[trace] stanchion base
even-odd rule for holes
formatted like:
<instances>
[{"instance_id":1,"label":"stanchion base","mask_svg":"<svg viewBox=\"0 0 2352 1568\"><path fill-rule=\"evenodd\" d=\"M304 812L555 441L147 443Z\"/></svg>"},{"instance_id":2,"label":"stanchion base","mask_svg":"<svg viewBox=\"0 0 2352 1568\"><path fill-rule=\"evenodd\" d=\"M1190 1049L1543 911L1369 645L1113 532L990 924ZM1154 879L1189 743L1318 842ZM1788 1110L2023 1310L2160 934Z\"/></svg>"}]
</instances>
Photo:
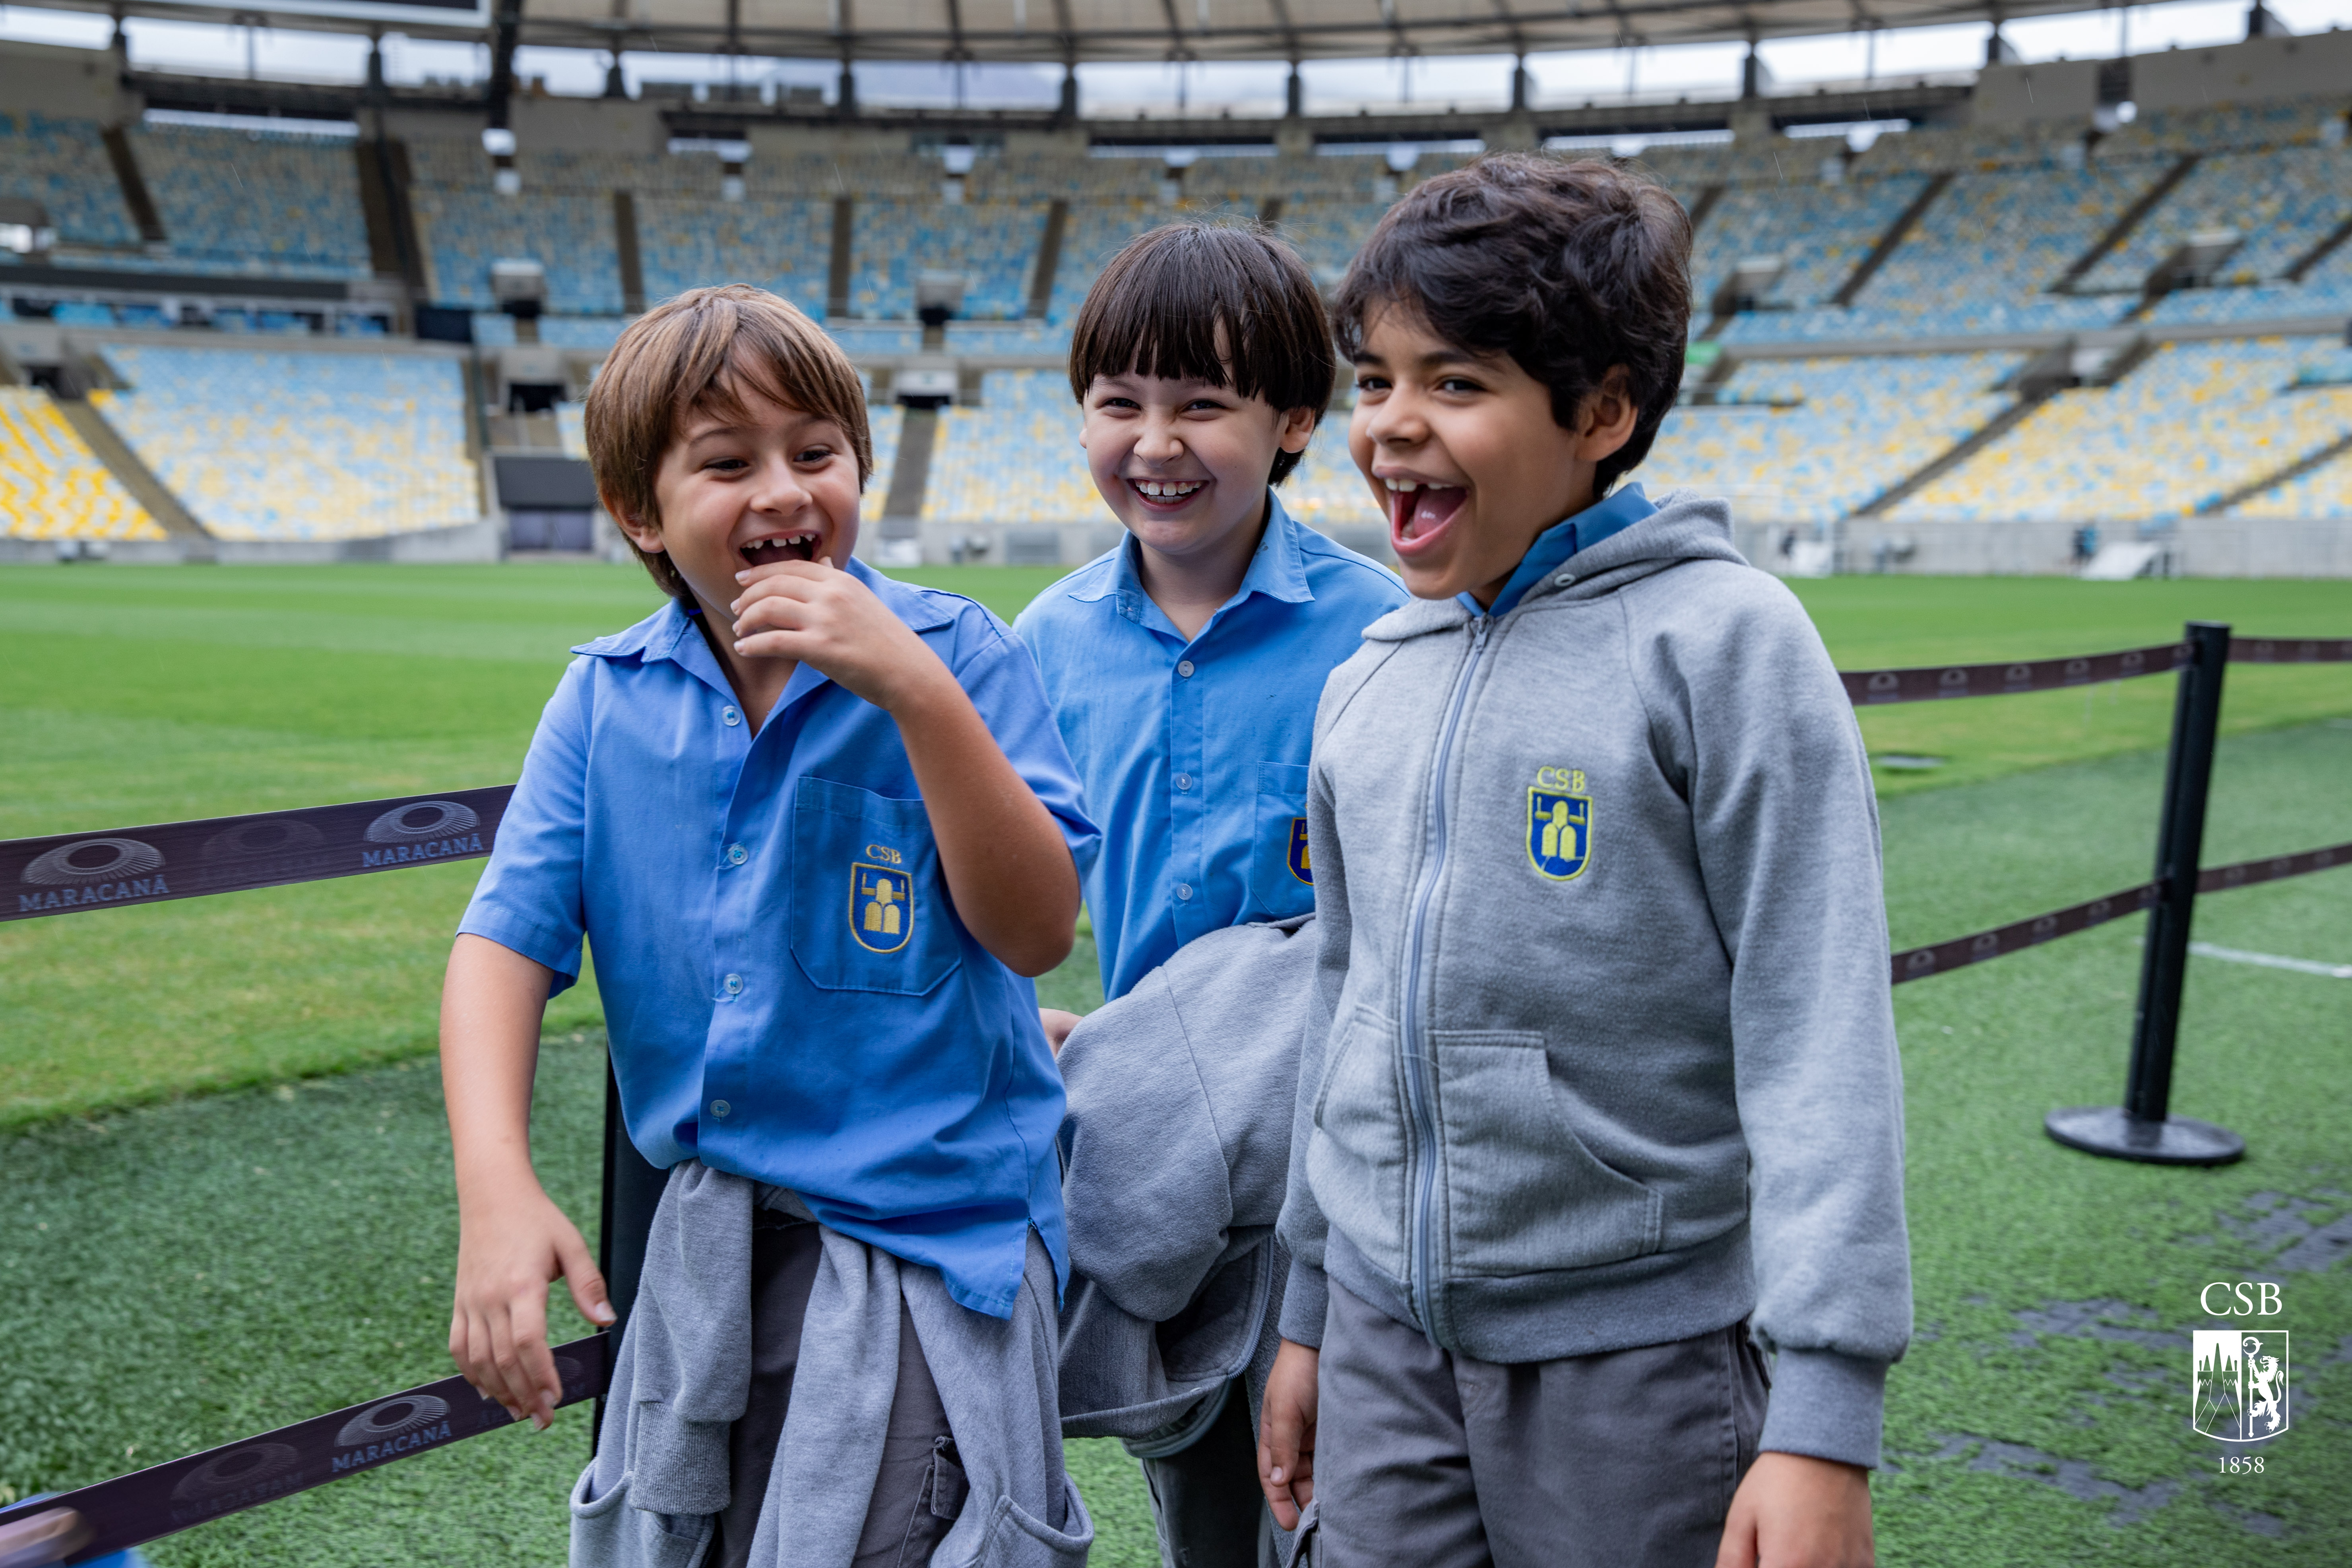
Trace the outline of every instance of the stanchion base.
<instances>
[{"instance_id":1,"label":"stanchion base","mask_svg":"<svg viewBox=\"0 0 2352 1568\"><path fill-rule=\"evenodd\" d=\"M2119 1107L2105 1106L2055 1110L2045 1117L2045 1131L2056 1142L2097 1155L2144 1163L2178 1165L2216 1165L2235 1162L2245 1154L2244 1139L2224 1128L2195 1119L2175 1116L2158 1121L2132 1117Z\"/></svg>"}]
</instances>

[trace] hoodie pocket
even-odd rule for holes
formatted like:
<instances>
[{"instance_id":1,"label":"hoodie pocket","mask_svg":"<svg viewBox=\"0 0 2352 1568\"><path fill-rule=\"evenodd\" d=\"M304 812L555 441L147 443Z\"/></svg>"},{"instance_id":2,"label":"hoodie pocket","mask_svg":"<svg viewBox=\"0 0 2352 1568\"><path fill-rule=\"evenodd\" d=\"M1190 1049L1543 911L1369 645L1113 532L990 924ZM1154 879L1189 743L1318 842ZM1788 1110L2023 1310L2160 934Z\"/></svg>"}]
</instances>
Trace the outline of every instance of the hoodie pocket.
<instances>
[{"instance_id":1,"label":"hoodie pocket","mask_svg":"<svg viewBox=\"0 0 2352 1568\"><path fill-rule=\"evenodd\" d=\"M1434 1033L1450 1272L1454 1277L1507 1276L1604 1265L1643 1256L1658 1248L1663 1199L1651 1188L1605 1164L1590 1151L1574 1130L1571 1096L1553 1079L1542 1034L1496 1031L1442 1031Z\"/></svg>"},{"instance_id":2,"label":"hoodie pocket","mask_svg":"<svg viewBox=\"0 0 2352 1568\"><path fill-rule=\"evenodd\" d=\"M604 1496L590 1499L595 1467L593 1460L578 1479L568 1500L571 1518L569 1563L582 1568L696 1568L706 1553L713 1525L713 1515L679 1516L653 1513L627 1505L635 1475L626 1473Z\"/></svg>"},{"instance_id":3,"label":"hoodie pocket","mask_svg":"<svg viewBox=\"0 0 2352 1568\"><path fill-rule=\"evenodd\" d=\"M1306 803L1310 770L1303 765L1262 762L1256 766L1256 787L1247 883L1254 901L1265 913L1260 918L1278 920L1310 912L1314 907L1311 867L1306 839Z\"/></svg>"},{"instance_id":4,"label":"hoodie pocket","mask_svg":"<svg viewBox=\"0 0 2352 1568\"><path fill-rule=\"evenodd\" d=\"M1314 1131L1307 1154L1307 1174L1315 1200L1326 1217L1370 1262L1402 1279L1404 1271L1405 1111L1399 1078L1400 1065L1393 1027L1371 1010L1359 1007L1333 1030L1313 1117Z\"/></svg>"},{"instance_id":5,"label":"hoodie pocket","mask_svg":"<svg viewBox=\"0 0 2352 1568\"><path fill-rule=\"evenodd\" d=\"M1000 1496L995 1500L985 1535L972 1562L975 1568L1085 1568L1094 1537L1094 1524L1074 1482L1064 1478L1066 1528L1058 1531L1025 1511L1009 1497Z\"/></svg>"}]
</instances>

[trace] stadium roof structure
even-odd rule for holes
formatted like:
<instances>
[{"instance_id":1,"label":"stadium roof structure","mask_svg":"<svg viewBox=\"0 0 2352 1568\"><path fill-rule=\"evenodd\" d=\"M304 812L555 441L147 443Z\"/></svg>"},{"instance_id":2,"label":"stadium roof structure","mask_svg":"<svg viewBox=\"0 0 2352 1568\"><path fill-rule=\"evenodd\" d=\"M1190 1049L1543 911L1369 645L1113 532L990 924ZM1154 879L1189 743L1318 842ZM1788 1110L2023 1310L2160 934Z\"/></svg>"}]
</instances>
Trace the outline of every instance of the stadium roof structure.
<instances>
[{"instance_id":1,"label":"stadium roof structure","mask_svg":"<svg viewBox=\"0 0 2352 1568\"><path fill-rule=\"evenodd\" d=\"M49 0L77 9L224 23L482 37L487 21L523 44L611 49L646 48L803 58L1054 62L1288 59L1543 52L1765 38L2000 20L2084 10L2088 0L261 0L256 5L174 0Z\"/></svg>"}]
</instances>

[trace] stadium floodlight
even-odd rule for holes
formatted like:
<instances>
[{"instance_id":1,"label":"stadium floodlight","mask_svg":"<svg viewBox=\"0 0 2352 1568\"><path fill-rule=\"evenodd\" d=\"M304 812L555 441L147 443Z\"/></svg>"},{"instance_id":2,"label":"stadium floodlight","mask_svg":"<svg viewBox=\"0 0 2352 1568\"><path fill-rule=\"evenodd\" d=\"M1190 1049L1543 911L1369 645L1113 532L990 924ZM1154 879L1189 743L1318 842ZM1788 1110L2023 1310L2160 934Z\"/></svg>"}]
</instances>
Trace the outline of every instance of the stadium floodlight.
<instances>
[{"instance_id":1,"label":"stadium floodlight","mask_svg":"<svg viewBox=\"0 0 2352 1568\"><path fill-rule=\"evenodd\" d=\"M534 321L542 313L546 298L545 268L536 258L494 258L490 267L492 295L501 311L520 321Z\"/></svg>"},{"instance_id":2,"label":"stadium floodlight","mask_svg":"<svg viewBox=\"0 0 2352 1568\"><path fill-rule=\"evenodd\" d=\"M511 129L490 127L483 130L480 140L485 153L496 157L511 156L517 150L516 138Z\"/></svg>"}]
</instances>

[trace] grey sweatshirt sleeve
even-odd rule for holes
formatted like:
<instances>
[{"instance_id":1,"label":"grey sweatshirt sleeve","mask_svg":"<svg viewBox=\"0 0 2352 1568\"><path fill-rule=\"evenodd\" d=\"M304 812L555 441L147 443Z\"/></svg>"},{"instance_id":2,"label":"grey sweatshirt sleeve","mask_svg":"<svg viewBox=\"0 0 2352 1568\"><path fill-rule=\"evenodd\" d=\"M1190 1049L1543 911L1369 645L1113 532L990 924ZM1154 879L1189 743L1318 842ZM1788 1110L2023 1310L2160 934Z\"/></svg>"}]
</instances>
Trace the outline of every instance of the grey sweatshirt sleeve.
<instances>
[{"instance_id":1,"label":"grey sweatshirt sleeve","mask_svg":"<svg viewBox=\"0 0 2352 1568\"><path fill-rule=\"evenodd\" d=\"M1307 807L1310 864L1313 869L1318 943L1307 1017L1300 1048L1286 1196L1276 1232L1292 1257L1278 1324L1282 1338L1308 1347L1321 1347L1328 1287L1323 1268L1328 1224L1307 1179L1306 1163L1337 999L1348 974L1351 936L1345 872L1327 779L1318 766L1312 771ZM1327 688L1317 736L1327 731L1334 690L1349 667L1344 665Z\"/></svg>"},{"instance_id":2,"label":"grey sweatshirt sleeve","mask_svg":"<svg viewBox=\"0 0 2352 1568\"><path fill-rule=\"evenodd\" d=\"M1664 575L1656 592L1624 595L1634 679L1649 710L1659 757L1688 798L1706 894L1732 966L1731 1013L1738 1119L1750 1152L1750 1217L1757 1292L1753 1326L1777 1361L1762 1447L1874 1467L1880 1458L1885 1372L1908 1344L1912 1307L1903 1194L1903 1117L1900 1070L1892 1012L1875 799L1860 732L1825 649L1795 598L1775 581L1747 567L1705 563ZM1698 623L1666 601L1691 572L1709 574L1709 616Z\"/></svg>"}]
</instances>

